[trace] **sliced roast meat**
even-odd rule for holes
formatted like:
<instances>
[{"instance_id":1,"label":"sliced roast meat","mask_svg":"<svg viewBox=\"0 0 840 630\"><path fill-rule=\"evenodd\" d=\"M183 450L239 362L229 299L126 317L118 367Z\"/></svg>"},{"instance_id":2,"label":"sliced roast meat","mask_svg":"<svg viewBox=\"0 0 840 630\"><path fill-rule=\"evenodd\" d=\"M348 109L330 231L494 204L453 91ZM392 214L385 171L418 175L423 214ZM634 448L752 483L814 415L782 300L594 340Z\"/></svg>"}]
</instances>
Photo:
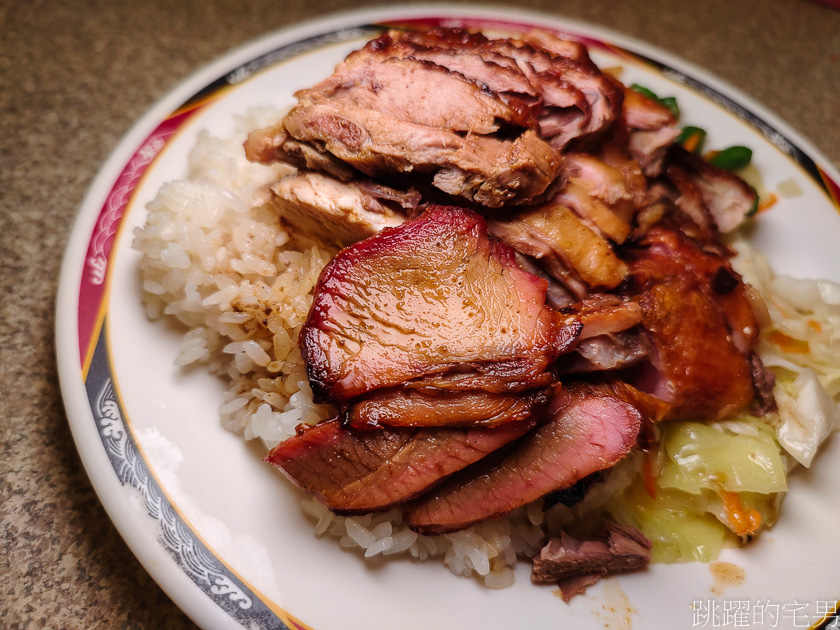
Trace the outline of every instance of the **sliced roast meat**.
<instances>
[{"instance_id":1,"label":"sliced roast meat","mask_svg":"<svg viewBox=\"0 0 840 630\"><path fill-rule=\"evenodd\" d=\"M327 99L338 107L344 104L352 104L356 107L375 110L389 118L428 127L472 134L487 135L499 130L502 125L524 128L534 128L536 124L522 108L510 106L489 89L435 63L413 58L375 58L359 53L349 55L330 77L311 88L297 92L298 108Z\"/></svg>"},{"instance_id":2,"label":"sliced roast meat","mask_svg":"<svg viewBox=\"0 0 840 630\"><path fill-rule=\"evenodd\" d=\"M778 411L778 406L773 391L775 384L775 375L765 368L758 353L751 353L750 360L756 404L752 410L752 413L757 416L763 416Z\"/></svg>"},{"instance_id":3,"label":"sliced roast meat","mask_svg":"<svg viewBox=\"0 0 840 630\"><path fill-rule=\"evenodd\" d=\"M652 177L660 174L669 148L679 134L674 115L667 107L630 88L624 88L624 105L622 113L622 120L629 132L628 145L631 156L641 165L646 175Z\"/></svg>"},{"instance_id":4,"label":"sliced roast meat","mask_svg":"<svg viewBox=\"0 0 840 630\"><path fill-rule=\"evenodd\" d=\"M342 250L324 269L315 290L313 305L300 336L300 346L315 393L323 398L344 402L376 389L399 385L408 380L451 373L482 376L498 384L533 381L542 384L547 367L576 340L581 325L575 315L556 312L545 305L546 283L518 267L511 248L488 239L485 221L471 210L433 205L419 217Z\"/></svg>"},{"instance_id":5,"label":"sliced roast meat","mask_svg":"<svg viewBox=\"0 0 840 630\"><path fill-rule=\"evenodd\" d=\"M410 173L431 174L433 185L452 195L464 197L485 206L498 207L510 203L515 204L530 203L544 195L561 174L562 157L532 130L527 130L511 140L488 135L462 134L447 128L436 128L405 121L353 103L335 103L326 99L301 104L292 109L283 121L291 136L320 147L370 177Z\"/></svg>"},{"instance_id":6,"label":"sliced roast meat","mask_svg":"<svg viewBox=\"0 0 840 630\"><path fill-rule=\"evenodd\" d=\"M540 133L559 149L575 138L591 136L605 130L621 113L622 91L592 63L584 47L578 43L562 40L544 32L534 32L519 40L488 38L481 34L455 29L432 29L427 31L391 31L365 47L379 56L413 57L431 61L481 83L504 98L530 103L538 121Z\"/></svg>"},{"instance_id":7,"label":"sliced roast meat","mask_svg":"<svg viewBox=\"0 0 840 630\"><path fill-rule=\"evenodd\" d=\"M719 231L725 233L729 232L740 226L751 213L755 211L757 199L757 192L737 175L714 166L705 160L677 145L673 145L668 152L668 164L677 168L693 184Z\"/></svg>"},{"instance_id":8,"label":"sliced roast meat","mask_svg":"<svg viewBox=\"0 0 840 630\"><path fill-rule=\"evenodd\" d=\"M636 399L629 386L617 382L611 385L579 383L560 388L549 403L548 420L525 436L512 451L498 461L486 460L454 477L407 507L403 518L411 528L423 533L441 533L459 530L486 519L501 516L550 492L568 487L590 474L610 467L627 455L636 443L645 416L633 405Z\"/></svg>"},{"instance_id":9,"label":"sliced roast meat","mask_svg":"<svg viewBox=\"0 0 840 630\"><path fill-rule=\"evenodd\" d=\"M529 421L508 423L493 429L473 428L398 429L358 430L344 427L336 418L301 430L271 450L266 458L298 486L314 495L331 510L343 513L362 513L386 509L416 496L445 477L482 458L527 432L534 425Z\"/></svg>"},{"instance_id":10,"label":"sliced roast meat","mask_svg":"<svg viewBox=\"0 0 840 630\"><path fill-rule=\"evenodd\" d=\"M614 288L620 284L627 272L626 266L615 254L610 244L581 221L575 213L562 204L548 203L539 206L521 209L511 216L503 219L495 219L489 222L489 228L492 234L518 251L540 260L546 270L574 293L582 297L587 293L586 287ZM576 288L575 275L584 282L583 290ZM555 260L561 264L555 266L551 264ZM567 269L573 270L574 274L566 273Z\"/></svg>"},{"instance_id":11,"label":"sliced roast meat","mask_svg":"<svg viewBox=\"0 0 840 630\"><path fill-rule=\"evenodd\" d=\"M320 171L342 181L349 181L358 176L358 172L331 154L318 150L310 144L294 139L289 135L282 121L270 127L250 132L244 146L246 156L250 161L267 164L276 163L287 163L299 169L306 170Z\"/></svg>"},{"instance_id":12,"label":"sliced roast meat","mask_svg":"<svg viewBox=\"0 0 840 630\"><path fill-rule=\"evenodd\" d=\"M524 420L530 417L534 409L547 401L547 395L541 390L525 392L488 392L480 390L460 390L425 387L396 387L375 392L361 400L354 402L344 416L344 421L351 426L359 428L377 428L383 426L400 427L469 426L495 427L502 424Z\"/></svg>"},{"instance_id":13,"label":"sliced roast meat","mask_svg":"<svg viewBox=\"0 0 840 630\"><path fill-rule=\"evenodd\" d=\"M723 416L747 406L753 397L750 361L734 343L733 331L725 314L728 310L713 293L704 274L696 272L687 261L687 250L680 253L680 247L689 247L684 236L657 226L647 233L650 238L660 235L656 244L638 252L635 260L630 263L633 298L637 300L643 311L642 325L649 333L653 346L650 365L638 372L633 381L636 386L670 403L672 407L669 417L683 419L705 419ZM706 254L695 247L696 259L704 263ZM745 315L741 308L732 307L733 317ZM672 247L663 245L666 241L680 244ZM735 301L735 294L723 298Z\"/></svg>"},{"instance_id":14,"label":"sliced roast meat","mask_svg":"<svg viewBox=\"0 0 840 630\"><path fill-rule=\"evenodd\" d=\"M302 172L285 177L271 186L272 195L270 203L278 212L282 219L303 234L340 247L349 245L379 232L386 227L395 227L406 220L404 212L410 211L420 203L420 196L415 190L402 191L366 180L344 182L318 172Z\"/></svg>"},{"instance_id":15,"label":"sliced roast meat","mask_svg":"<svg viewBox=\"0 0 840 630\"><path fill-rule=\"evenodd\" d=\"M623 243L630 231L630 224L618 216L605 202L589 193L578 177L571 177L567 185L552 198L551 202L570 208L581 218L586 225L603 238L618 243Z\"/></svg>"},{"instance_id":16,"label":"sliced roast meat","mask_svg":"<svg viewBox=\"0 0 840 630\"><path fill-rule=\"evenodd\" d=\"M603 576L643 568L651 562L651 542L636 528L608 522L602 532L590 538L578 539L563 531L559 537L552 537L533 560L532 581L536 583L559 583L563 600L567 601Z\"/></svg>"}]
</instances>

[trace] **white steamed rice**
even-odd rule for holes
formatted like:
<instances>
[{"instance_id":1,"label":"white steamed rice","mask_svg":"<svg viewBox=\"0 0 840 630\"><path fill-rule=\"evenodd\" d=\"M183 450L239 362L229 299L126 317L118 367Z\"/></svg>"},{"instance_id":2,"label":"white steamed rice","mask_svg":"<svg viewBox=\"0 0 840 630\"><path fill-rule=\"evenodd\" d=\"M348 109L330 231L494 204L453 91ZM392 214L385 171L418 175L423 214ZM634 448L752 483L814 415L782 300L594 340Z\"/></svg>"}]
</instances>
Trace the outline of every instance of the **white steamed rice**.
<instances>
[{"instance_id":1,"label":"white steamed rice","mask_svg":"<svg viewBox=\"0 0 840 630\"><path fill-rule=\"evenodd\" d=\"M271 125L281 114L269 108L251 111L237 120L234 138L217 138L203 131L189 157L187 178L165 184L149 206L146 224L136 230L133 247L143 253L141 267L146 311L151 318L177 317L187 328L177 361L179 365L203 364L230 384L220 409L223 426L250 439L260 438L268 448L292 435L298 423L313 424L334 415L334 407L314 403L296 340L308 313L317 276L335 252L297 238L282 225L276 213L260 206L261 188L285 174L284 167L255 165L246 160L242 145L249 130ZM542 512L539 503L518 510L505 519L480 524L463 531L439 536L420 536L403 525L399 510L347 518L335 515L313 498L303 499L301 508L315 523L315 534L335 537L343 548L356 550L366 557L406 554L419 560L439 557L455 575L478 576L490 588L503 588L514 583L512 567L518 556L531 557L543 543Z\"/></svg>"}]
</instances>

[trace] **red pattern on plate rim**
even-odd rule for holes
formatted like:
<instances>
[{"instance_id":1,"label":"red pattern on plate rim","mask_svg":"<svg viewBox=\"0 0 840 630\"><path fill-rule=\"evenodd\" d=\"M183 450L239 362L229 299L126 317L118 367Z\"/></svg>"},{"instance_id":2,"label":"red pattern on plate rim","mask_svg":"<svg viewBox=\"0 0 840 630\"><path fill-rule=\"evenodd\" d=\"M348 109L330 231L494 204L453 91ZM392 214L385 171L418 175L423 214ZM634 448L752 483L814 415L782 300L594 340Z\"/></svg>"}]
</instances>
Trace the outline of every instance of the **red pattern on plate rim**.
<instances>
[{"instance_id":1,"label":"red pattern on plate rim","mask_svg":"<svg viewBox=\"0 0 840 630\"><path fill-rule=\"evenodd\" d=\"M78 308L78 332L80 360L83 369L90 354L94 334L99 323L101 307L104 298L113 242L127 207L139 182L154 160L164 147L169 139L198 108L177 112L160 123L141 144L125 165L106 198L101 209L88 245L79 291Z\"/></svg>"}]
</instances>

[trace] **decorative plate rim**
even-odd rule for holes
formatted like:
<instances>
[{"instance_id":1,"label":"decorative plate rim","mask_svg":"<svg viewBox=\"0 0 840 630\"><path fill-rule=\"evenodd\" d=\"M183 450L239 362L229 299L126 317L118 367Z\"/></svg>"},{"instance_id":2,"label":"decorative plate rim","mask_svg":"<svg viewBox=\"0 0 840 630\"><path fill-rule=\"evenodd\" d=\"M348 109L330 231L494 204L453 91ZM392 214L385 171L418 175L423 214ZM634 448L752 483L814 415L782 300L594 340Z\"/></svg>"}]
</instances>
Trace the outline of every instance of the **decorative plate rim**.
<instances>
[{"instance_id":1,"label":"decorative plate rim","mask_svg":"<svg viewBox=\"0 0 840 630\"><path fill-rule=\"evenodd\" d=\"M558 15L526 10L470 5L421 4L403 8L376 7L340 12L282 28L228 52L181 81L143 115L120 140L95 177L82 203L62 261L56 307L56 351L62 395L74 440L91 483L112 521L138 560L175 603L201 627L241 627L250 621L267 622L267 628L306 628L286 612L222 572L201 588L182 566L173 572L173 549L145 523L139 523L127 505L126 483L142 491L149 513L157 505L155 517L160 523L170 522L177 531L177 517L167 512L168 497L144 471L141 453L131 451L133 438L122 420L121 403L101 365L112 371L105 338L107 291L113 243L129 201L145 171L181 124L225 83L232 85L249 73L278 61L277 50L293 56L297 47L377 25L411 22L466 20L487 25L494 23L527 28L537 24L575 34L601 45L658 65L662 74L708 96L764 134L781 151L788 154L825 192L831 204L840 211L840 172L812 143L773 113L731 85L671 53L621 33ZM85 269L100 289L85 294ZM257 616L235 617L245 601L251 602L245 610L257 609ZM204 552L198 549L199 564Z\"/></svg>"}]
</instances>

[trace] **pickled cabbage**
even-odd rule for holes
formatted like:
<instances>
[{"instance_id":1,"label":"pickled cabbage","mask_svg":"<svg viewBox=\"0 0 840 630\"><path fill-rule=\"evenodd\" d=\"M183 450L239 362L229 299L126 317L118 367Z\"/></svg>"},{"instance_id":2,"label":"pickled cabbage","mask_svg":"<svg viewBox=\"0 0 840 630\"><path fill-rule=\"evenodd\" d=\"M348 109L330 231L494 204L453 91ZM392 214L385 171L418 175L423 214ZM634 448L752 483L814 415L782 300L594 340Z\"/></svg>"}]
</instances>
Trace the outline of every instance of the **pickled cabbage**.
<instances>
[{"instance_id":1,"label":"pickled cabbage","mask_svg":"<svg viewBox=\"0 0 840 630\"><path fill-rule=\"evenodd\" d=\"M732 544L775 522L781 498L786 490L786 465L772 428L760 419L745 415L722 422L709 423L674 421L661 424L657 450L647 456L654 462L652 471L654 485L640 478L623 492L614 495L607 504L607 510L616 521L638 527L652 541L652 560L658 562L709 561L715 559L724 544Z\"/></svg>"}]
</instances>

